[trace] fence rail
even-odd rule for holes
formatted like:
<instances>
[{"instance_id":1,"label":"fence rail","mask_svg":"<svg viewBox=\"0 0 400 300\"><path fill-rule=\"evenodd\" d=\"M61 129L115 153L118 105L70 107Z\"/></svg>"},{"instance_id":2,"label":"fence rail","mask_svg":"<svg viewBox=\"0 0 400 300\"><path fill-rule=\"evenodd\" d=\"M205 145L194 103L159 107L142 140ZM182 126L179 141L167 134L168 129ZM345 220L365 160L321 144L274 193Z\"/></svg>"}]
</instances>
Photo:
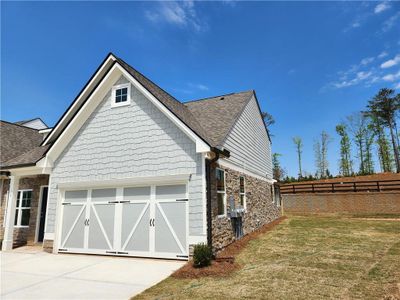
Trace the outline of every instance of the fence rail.
<instances>
[{"instance_id":1,"label":"fence rail","mask_svg":"<svg viewBox=\"0 0 400 300\"><path fill-rule=\"evenodd\" d=\"M381 180L379 181L346 181L312 183L284 184L280 185L280 190L281 194L287 194L310 193L324 193L347 192L370 192L393 191L400 190L400 180Z\"/></svg>"}]
</instances>

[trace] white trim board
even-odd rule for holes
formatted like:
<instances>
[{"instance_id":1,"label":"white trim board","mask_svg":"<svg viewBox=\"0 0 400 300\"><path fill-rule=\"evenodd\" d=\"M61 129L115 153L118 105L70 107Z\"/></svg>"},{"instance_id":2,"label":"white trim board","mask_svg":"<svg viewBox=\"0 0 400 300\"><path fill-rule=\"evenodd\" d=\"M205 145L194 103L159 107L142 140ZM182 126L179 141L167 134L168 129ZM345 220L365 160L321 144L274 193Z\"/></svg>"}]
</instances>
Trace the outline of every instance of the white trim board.
<instances>
[{"instance_id":1,"label":"white trim board","mask_svg":"<svg viewBox=\"0 0 400 300\"><path fill-rule=\"evenodd\" d=\"M256 178L267 182L271 184L275 183L277 181L276 180L261 176L258 174L243 168L225 159L220 159L216 162L221 166L223 166L225 167L249 176L255 177Z\"/></svg>"},{"instance_id":2,"label":"white trim board","mask_svg":"<svg viewBox=\"0 0 400 300\"><path fill-rule=\"evenodd\" d=\"M166 184L185 183L190 181L190 174L184 174L180 175L176 175L154 176L149 177L145 176L141 176L128 178L115 179L107 180L91 181L69 182L62 183L58 184L57 188L65 190L66 189L70 190L77 189L86 188L105 187L140 186L153 184L157 184L161 185Z\"/></svg>"},{"instance_id":3,"label":"white trim board","mask_svg":"<svg viewBox=\"0 0 400 300\"><path fill-rule=\"evenodd\" d=\"M107 67L117 59L113 55L109 54L107 58L105 59L103 63L98 69L93 76L86 85L86 86L80 93L77 98L72 105L64 115L58 123L56 127L54 127L45 139L42 145L46 145L60 128L63 124L67 120L69 115L74 113L80 106L82 102L88 96L94 85L100 76L104 75L104 72Z\"/></svg>"}]
</instances>

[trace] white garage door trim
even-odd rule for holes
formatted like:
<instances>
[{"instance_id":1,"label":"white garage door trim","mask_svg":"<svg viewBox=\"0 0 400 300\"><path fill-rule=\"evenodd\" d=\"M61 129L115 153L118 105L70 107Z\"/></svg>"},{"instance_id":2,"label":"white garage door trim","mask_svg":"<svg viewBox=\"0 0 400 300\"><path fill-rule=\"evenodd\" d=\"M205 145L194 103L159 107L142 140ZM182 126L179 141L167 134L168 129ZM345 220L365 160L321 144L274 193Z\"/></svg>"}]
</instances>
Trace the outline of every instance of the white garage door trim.
<instances>
[{"instance_id":1,"label":"white garage door trim","mask_svg":"<svg viewBox=\"0 0 400 300\"><path fill-rule=\"evenodd\" d=\"M91 187L83 190L81 186L60 191L61 204L60 225L58 232L58 252L95 254L149 257L180 259L188 259L189 243L188 183L159 183L143 186L133 186L98 188ZM124 196L124 191L135 190L135 189L146 188L150 190L149 196L134 196L130 199L128 194ZM139 214L132 218L123 217L125 211L129 212L135 205L136 213L140 210ZM142 249L134 249L137 240L142 240ZM141 230L134 239L133 236L139 228ZM104 194L99 196L93 195L93 190L98 194ZM102 246L93 246L93 244L99 245L103 239ZM182 192L173 193L177 188ZM90 236L98 237L91 241ZM128 227L129 235L125 234ZM69 194L66 201L66 192ZM145 238L148 233L148 242ZM99 214L100 207L103 212ZM130 241L134 242L129 247ZM130 214L125 216L134 216Z\"/></svg>"}]
</instances>

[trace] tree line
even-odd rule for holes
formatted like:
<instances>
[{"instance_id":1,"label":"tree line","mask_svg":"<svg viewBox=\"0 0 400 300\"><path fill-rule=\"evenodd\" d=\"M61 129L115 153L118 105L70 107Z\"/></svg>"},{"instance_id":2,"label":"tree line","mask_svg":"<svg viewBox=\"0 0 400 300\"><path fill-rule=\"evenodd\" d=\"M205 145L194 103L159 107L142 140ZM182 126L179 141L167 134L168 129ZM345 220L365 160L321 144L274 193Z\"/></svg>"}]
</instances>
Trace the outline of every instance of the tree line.
<instances>
[{"instance_id":1,"label":"tree line","mask_svg":"<svg viewBox=\"0 0 400 300\"><path fill-rule=\"evenodd\" d=\"M394 89L383 88L370 100L363 111L358 112L346 117L343 121L336 125L335 130L340 139L340 158L338 162L339 175L345 177L359 175L367 175L376 173L374 157L374 150L376 152L381 172L393 172L400 173L400 146L399 135L397 125L400 109L400 94L395 94ZM304 172L302 165L303 143L302 138L298 136L292 138L297 157L298 167L298 177L292 177L287 176L285 170L281 167L280 160L281 154L275 152L272 157L273 167L273 175L274 179L284 182L303 181L329 178L333 177L329 170L329 165L327 157L328 149L332 139L324 130L314 141L314 150L315 170L314 174ZM274 123L271 115L266 113L262 116L267 116L268 126ZM355 150L356 156L352 157L353 150Z\"/></svg>"}]
</instances>

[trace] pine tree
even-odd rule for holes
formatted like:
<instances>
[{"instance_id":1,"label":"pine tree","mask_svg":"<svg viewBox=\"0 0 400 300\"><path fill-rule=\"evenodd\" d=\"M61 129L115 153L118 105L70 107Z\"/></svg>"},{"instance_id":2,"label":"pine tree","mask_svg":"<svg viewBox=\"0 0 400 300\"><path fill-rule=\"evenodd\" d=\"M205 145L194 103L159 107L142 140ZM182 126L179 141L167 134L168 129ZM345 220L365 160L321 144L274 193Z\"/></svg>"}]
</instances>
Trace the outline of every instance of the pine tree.
<instances>
[{"instance_id":1,"label":"pine tree","mask_svg":"<svg viewBox=\"0 0 400 300\"><path fill-rule=\"evenodd\" d=\"M396 167L396 172L400 174L400 161L399 146L397 130L397 126L396 117L400 110L400 94L395 95L395 91L391 89L383 88L369 102L368 107L369 111L374 114L381 121L384 126L388 127L390 133L392 144L393 151L395 159Z\"/></svg>"}]
</instances>

